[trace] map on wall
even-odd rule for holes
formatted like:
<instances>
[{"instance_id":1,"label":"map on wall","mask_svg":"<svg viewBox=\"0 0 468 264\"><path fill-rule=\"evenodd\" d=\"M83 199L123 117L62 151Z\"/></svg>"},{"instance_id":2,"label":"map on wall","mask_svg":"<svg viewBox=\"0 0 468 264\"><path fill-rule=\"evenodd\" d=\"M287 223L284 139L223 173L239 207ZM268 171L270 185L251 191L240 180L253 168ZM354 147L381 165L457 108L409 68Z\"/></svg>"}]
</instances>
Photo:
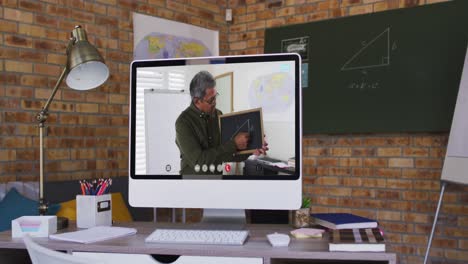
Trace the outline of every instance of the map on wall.
<instances>
[{"instance_id":1,"label":"map on wall","mask_svg":"<svg viewBox=\"0 0 468 264\"><path fill-rule=\"evenodd\" d=\"M200 41L196 39L182 37L164 34L156 33L153 32L147 35L136 44L134 52L134 59L158 59L192 57L211 56L212 54L209 48Z\"/></svg>"},{"instance_id":2,"label":"map on wall","mask_svg":"<svg viewBox=\"0 0 468 264\"><path fill-rule=\"evenodd\" d=\"M207 29L191 25L136 13L133 13L134 31L134 60L149 59L161 59L172 58L195 57L217 56L219 54L218 33L217 31Z\"/></svg>"},{"instance_id":3,"label":"map on wall","mask_svg":"<svg viewBox=\"0 0 468 264\"><path fill-rule=\"evenodd\" d=\"M292 105L295 99L294 88L294 79L290 74L283 72L275 72L265 75L258 76L250 82L249 89L249 102L250 108L262 108L264 115L264 120L269 121L284 121L290 119L288 109L292 111L293 109Z\"/></svg>"},{"instance_id":4,"label":"map on wall","mask_svg":"<svg viewBox=\"0 0 468 264\"><path fill-rule=\"evenodd\" d=\"M250 107L260 107L269 112L283 112L290 107L294 99L294 82L293 77L286 73L279 72L266 75L260 76L251 82L249 93Z\"/></svg>"}]
</instances>

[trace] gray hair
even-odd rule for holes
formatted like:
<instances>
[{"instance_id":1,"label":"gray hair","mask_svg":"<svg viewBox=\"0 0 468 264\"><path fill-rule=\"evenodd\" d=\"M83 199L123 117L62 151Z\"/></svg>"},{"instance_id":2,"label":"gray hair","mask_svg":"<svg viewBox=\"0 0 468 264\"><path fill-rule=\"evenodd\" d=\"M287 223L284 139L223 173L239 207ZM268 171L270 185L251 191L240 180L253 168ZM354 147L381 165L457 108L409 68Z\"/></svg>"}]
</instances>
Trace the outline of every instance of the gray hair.
<instances>
[{"instance_id":1,"label":"gray hair","mask_svg":"<svg viewBox=\"0 0 468 264\"><path fill-rule=\"evenodd\" d=\"M207 71L200 71L193 77L190 83L190 94L192 99L196 98L200 98L201 99L205 97L206 93L206 89L210 88L214 88L216 86L216 82L211 74Z\"/></svg>"}]
</instances>

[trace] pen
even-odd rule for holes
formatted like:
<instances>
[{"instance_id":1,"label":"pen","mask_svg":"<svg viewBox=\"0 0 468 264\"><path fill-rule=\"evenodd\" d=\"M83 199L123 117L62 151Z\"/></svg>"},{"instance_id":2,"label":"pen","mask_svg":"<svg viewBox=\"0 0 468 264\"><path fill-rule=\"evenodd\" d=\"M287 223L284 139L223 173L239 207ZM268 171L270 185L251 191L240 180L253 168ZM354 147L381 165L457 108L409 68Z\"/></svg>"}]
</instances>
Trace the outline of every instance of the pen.
<instances>
[{"instance_id":1,"label":"pen","mask_svg":"<svg viewBox=\"0 0 468 264\"><path fill-rule=\"evenodd\" d=\"M92 195L96 195L97 183L97 182L94 178L92 185Z\"/></svg>"},{"instance_id":2,"label":"pen","mask_svg":"<svg viewBox=\"0 0 468 264\"><path fill-rule=\"evenodd\" d=\"M99 179L96 184L94 191L94 195L99 195L100 190L102 187L102 179Z\"/></svg>"},{"instance_id":3,"label":"pen","mask_svg":"<svg viewBox=\"0 0 468 264\"><path fill-rule=\"evenodd\" d=\"M108 194L109 192L110 186L112 183L112 179L109 178L109 179L104 180L104 181L101 194Z\"/></svg>"},{"instance_id":4,"label":"pen","mask_svg":"<svg viewBox=\"0 0 468 264\"><path fill-rule=\"evenodd\" d=\"M110 192L110 187L112 184L112 178L111 180L109 177L108 182L105 192L106 194Z\"/></svg>"},{"instance_id":5,"label":"pen","mask_svg":"<svg viewBox=\"0 0 468 264\"><path fill-rule=\"evenodd\" d=\"M86 193L85 186L83 182L79 181L82 193L82 195L85 195Z\"/></svg>"},{"instance_id":6,"label":"pen","mask_svg":"<svg viewBox=\"0 0 468 264\"><path fill-rule=\"evenodd\" d=\"M104 191L106 188L106 181L103 181L99 186L99 191L98 189L97 195L102 195Z\"/></svg>"},{"instance_id":7,"label":"pen","mask_svg":"<svg viewBox=\"0 0 468 264\"><path fill-rule=\"evenodd\" d=\"M86 191L86 195L91 195L91 184L88 182L86 182L86 188L87 186Z\"/></svg>"}]
</instances>

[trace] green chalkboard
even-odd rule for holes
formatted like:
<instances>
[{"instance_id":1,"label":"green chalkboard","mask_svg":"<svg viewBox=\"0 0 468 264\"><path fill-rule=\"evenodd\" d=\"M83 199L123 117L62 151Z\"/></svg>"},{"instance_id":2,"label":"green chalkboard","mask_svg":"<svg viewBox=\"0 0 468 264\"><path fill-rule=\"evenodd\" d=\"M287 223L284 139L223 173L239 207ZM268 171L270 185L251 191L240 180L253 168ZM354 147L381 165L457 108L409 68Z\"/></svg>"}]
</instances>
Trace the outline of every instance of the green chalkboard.
<instances>
[{"instance_id":1,"label":"green chalkboard","mask_svg":"<svg viewBox=\"0 0 468 264\"><path fill-rule=\"evenodd\" d=\"M435 131L449 131L467 46L468 7L465 0L456 1L395 10L267 29L265 35L265 53L290 52L298 52L303 59L303 133L337 133Z\"/></svg>"}]
</instances>

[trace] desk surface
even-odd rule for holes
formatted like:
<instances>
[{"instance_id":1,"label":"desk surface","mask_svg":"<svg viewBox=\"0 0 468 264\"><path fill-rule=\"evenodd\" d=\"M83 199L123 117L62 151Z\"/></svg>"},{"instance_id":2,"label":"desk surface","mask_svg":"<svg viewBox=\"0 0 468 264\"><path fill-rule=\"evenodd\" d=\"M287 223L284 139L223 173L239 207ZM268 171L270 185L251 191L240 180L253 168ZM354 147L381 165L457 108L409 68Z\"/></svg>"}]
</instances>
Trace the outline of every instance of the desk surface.
<instances>
[{"instance_id":1,"label":"desk surface","mask_svg":"<svg viewBox=\"0 0 468 264\"><path fill-rule=\"evenodd\" d=\"M178 225L170 224L164 224L148 222L135 222L126 224L120 226L135 227L138 231L136 235L125 237L89 244L83 244L68 242L50 240L47 238L34 238L37 242L51 249L69 251L102 252L117 253L140 254L158 254L177 255L243 257L250 257L263 258L264 263L270 263L271 259L304 259L327 260L331 259L336 260L365 260L382 261L391 264L396 264L396 254L387 252L329 252L326 238L318 239L298 239L292 238L289 247L279 248L273 248L267 240L266 235L273 232L288 233L293 228L287 225L248 225L247 227L250 231L250 235L246 243L242 246L218 246L175 244L153 244L145 243L144 240L156 227L173 227ZM12 238L10 231L0 232L0 248L25 248L21 238ZM70 228L61 232L76 230L75 228Z\"/></svg>"}]
</instances>

